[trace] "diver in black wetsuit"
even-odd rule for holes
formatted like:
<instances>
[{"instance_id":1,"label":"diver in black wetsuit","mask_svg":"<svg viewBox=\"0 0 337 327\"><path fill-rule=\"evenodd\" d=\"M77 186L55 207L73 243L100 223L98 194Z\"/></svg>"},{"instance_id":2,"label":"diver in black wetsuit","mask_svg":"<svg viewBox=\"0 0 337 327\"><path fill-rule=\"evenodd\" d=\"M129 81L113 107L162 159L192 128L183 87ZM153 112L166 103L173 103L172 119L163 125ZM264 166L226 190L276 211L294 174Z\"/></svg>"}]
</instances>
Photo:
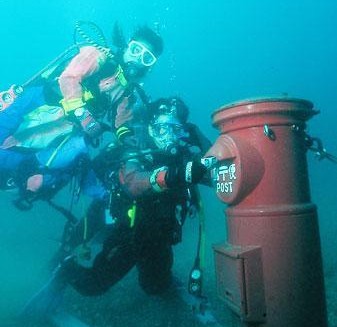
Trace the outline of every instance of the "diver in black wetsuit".
<instances>
[{"instance_id":1,"label":"diver in black wetsuit","mask_svg":"<svg viewBox=\"0 0 337 327\"><path fill-rule=\"evenodd\" d=\"M109 191L109 195L105 200L93 202L88 211L87 217L75 229L72 239L72 246L83 246L79 237L86 229L91 232L87 236L85 242L103 229L105 233L102 250L95 257L91 266L80 265L79 256L71 255L60 264L49 287L55 292L63 289L65 285L70 284L80 293L88 296L102 294L127 274L135 265L138 270L139 284L147 294L159 294L164 292L171 286L173 258L172 246L181 241L181 229L186 217L198 203L195 190L196 184L203 182L208 185L207 170L202 157L211 145L195 125L187 122L188 109L182 100L174 97L153 102L149 107L149 121L144 133L134 133L132 142L124 139L118 161L110 146L94 161L96 172ZM33 312L37 298L27 306L27 312Z\"/></svg>"}]
</instances>

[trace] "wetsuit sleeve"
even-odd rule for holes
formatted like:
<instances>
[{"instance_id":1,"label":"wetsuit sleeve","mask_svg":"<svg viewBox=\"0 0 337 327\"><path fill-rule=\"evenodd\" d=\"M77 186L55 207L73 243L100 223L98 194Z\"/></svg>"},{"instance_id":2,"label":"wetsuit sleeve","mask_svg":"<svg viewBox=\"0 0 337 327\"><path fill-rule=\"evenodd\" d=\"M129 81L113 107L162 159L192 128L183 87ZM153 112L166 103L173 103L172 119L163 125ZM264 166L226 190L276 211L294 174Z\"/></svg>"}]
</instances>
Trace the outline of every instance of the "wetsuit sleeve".
<instances>
[{"instance_id":1,"label":"wetsuit sleeve","mask_svg":"<svg viewBox=\"0 0 337 327\"><path fill-rule=\"evenodd\" d=\"M98 71L107 58L104 54L94 47L90 46L86 46L81 48L79 54L74 57L66 68L60 76L59 79L59 84L61 92L65 100L76 98L81 98L82 96L83 89L81 84L84 79Z\"/></svg>"}]
</instances>

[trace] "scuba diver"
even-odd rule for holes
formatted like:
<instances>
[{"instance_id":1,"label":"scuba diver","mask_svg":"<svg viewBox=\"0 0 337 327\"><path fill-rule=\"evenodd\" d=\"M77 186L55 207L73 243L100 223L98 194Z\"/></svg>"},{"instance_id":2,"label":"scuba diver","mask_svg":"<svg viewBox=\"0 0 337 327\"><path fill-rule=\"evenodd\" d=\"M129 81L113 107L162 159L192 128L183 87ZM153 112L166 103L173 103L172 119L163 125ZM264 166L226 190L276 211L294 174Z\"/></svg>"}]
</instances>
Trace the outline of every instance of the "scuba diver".
<instances>
[{"instance_id":1,"label":"scuba diver","mask_svg":"<svg viewBox=\"0 0 337 327\"><path fill-rule=\"evenodd\" d=\"M76 33L86 41L76 45L78 51L75 55L67 53L41 71L22 87L11 88L11 92L2 93L2 101L7 101L7 106L2 102L0 108L0 188L5 189L19 188L19 199L15 202L20 209L29 208L33 200L42 196L48 198L67 183L88 162L90 145L94 146L103 132L112 129L115 124L115 117L118 106L125 107L131 105L136 90L141 93L139 83L156 62L163 49L163 43L161 37L147 26L138 27L127 43L119 27L115 25L114 41L116 49L114 53L108 47L102 33L94 23L80 22L76 24ZM89 35L93 30L98 36L100 43ZM123 123L121 119L119 114L119 124Z\"/></svg>"},{"instance_id":2,"label":"scuba diver","mask_svg":"<svg viewBox=\"0 0 337 327\"><path fill-rule=\"evenodd\" d=\"M65 248L73 248L68 254L62 249L64 256L49 283L27 305L24 311L25 317L45 317L51 312L48 303L53 307L56 298L60 297L66 286L70 285L81 294L87 296L96 296L106 292L133 268L137 266L139 285L148 294L158 295L168 291L172 285L173 245L182 241L182 228L186 217L195 213L195 208L199 206L196 189L198 182L210 186L211 180L208 175L210 158L202 158L211 144L195 125L187 122L188 108L182 100L175 97L159 99L148 106L149 120L147 124L133 130L134 141L132 146L125 142L122 146L109 145L94 160L94 169L107 191L107 196L101 200L94 200L85 217L72 231ZM97 255L91 246L98 239L102 244Z\"/></svg>"}]
</instances>

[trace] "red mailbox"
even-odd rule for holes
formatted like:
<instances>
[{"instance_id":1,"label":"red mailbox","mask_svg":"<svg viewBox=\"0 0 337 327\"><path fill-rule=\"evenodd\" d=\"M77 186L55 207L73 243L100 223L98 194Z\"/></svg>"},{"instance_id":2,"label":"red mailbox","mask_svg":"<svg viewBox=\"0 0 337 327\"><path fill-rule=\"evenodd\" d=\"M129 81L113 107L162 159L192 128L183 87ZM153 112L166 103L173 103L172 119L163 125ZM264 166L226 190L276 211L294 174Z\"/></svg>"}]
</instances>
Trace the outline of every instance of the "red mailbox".
<instances>
[{"instance_id":1,"label":"red mailbox","mask_svg":"<svg viewBox=\"0 0 337 327\"><path fill-rule=\"evenodd\" d=\"M215 191L220 200L228 204L226 211L228 238L226 242L214 247L216 263L218 292L220 296L234 312L233 319L237 321L237 326L300 327L327 327L323 274L317 214L315 205L311 203L306 156L307 147L305 135L306 121L316 113L311 102L301 99L279 98L265 98L242 101L222 107L213 114L213 123L220 131L220 136L207 154L217 157L218 163L213 172Z\"/></svg>"}]
</instances>

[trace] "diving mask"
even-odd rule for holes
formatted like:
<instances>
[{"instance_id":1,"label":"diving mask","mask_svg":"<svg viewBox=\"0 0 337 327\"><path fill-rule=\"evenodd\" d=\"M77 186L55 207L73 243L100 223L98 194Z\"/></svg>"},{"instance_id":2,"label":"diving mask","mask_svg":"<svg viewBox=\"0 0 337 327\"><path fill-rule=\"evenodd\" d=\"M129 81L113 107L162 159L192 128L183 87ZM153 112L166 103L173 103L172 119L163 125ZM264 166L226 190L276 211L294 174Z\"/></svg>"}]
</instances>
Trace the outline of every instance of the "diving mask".
<instances>
[{"instance_id":1,"label":"diving mask","mask_svg":"<svg viewBox=\"0 0 337 327\"><path fill-rule=\"evenodd\" d=\"M134 40L131 40L128 45L128 47L125 54L125 57L129 57L134 58L140 61L143 66L148 67L154 65L157 60L156 56L142 43Z\"/></svg>"},{"instance_id":2,"label":"diving mask","mask_svg":"<svg viewBox=\"0 0 337 327\"><path fill-rule=\"evenodd\" d=\"M163 149L173 144L178 144L179 140L185 137L187 133L185 131L182 124L177 120L173 117L169 115L160 115L155 122L149 125L149 134L153 139L158 148Z\"/></svg>"}]
</instances>

